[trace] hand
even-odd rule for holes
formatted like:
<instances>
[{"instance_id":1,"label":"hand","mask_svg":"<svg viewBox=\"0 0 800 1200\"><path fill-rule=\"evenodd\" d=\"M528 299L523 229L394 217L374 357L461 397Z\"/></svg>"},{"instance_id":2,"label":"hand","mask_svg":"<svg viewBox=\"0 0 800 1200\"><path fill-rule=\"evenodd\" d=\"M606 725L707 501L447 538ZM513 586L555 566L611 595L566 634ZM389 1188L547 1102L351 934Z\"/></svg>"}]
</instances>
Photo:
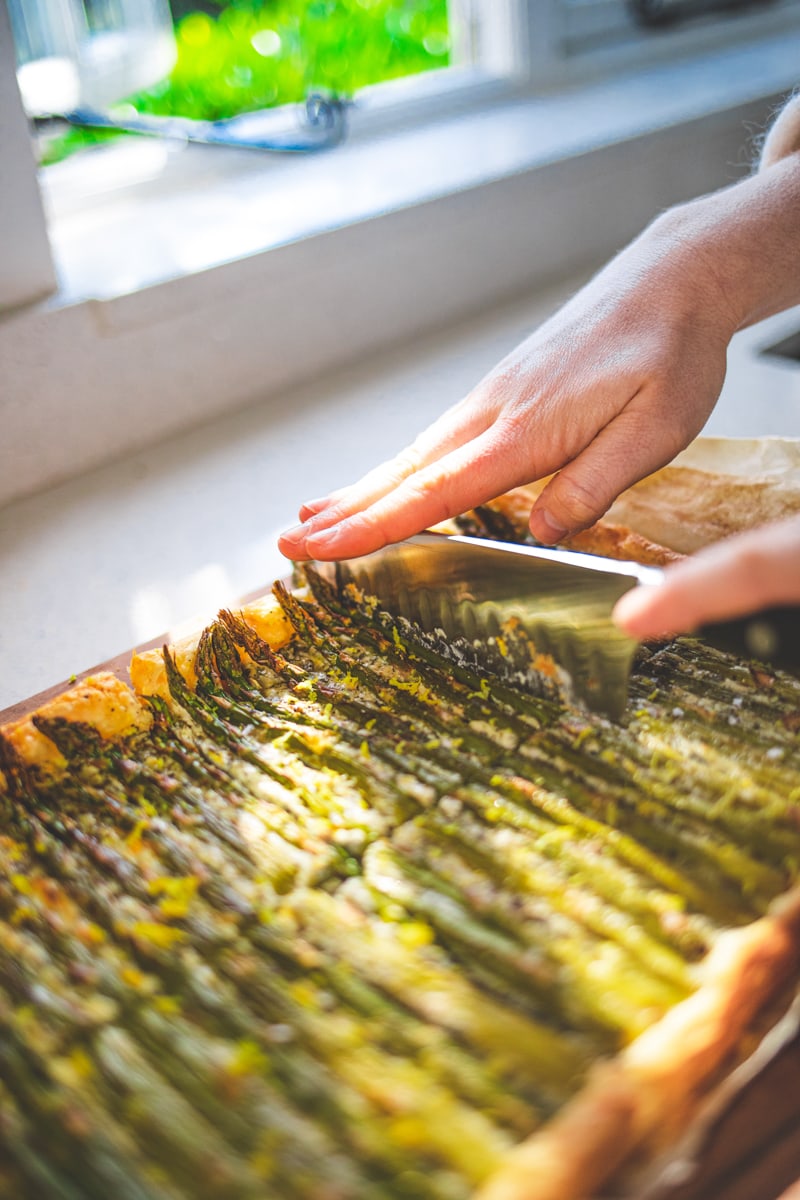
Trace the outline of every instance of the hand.
<instances>
[{"instance_id":1,"label":"hand","mask_svg":"<svg viewBox=\"0 0 800 1200\"><path fill-rule=\"evenodd\" d=\"M278 544L289 559L337 559L365 554L482 503L511 488L558 472L534 503L530 530L543 542L554 542L593 523L624 488L666 463L700 431L718 396L724 377L727 346L735 329L800 301L800 221L800 151L739 184L663 214L569 302L398 457L371 472L357 484L300 509L301 526L284 534Z\"/></svg>"},{"instance_id":2,"label":"hand","mask_svg":"<svg viewBox=\"0 0 800 1200\"><path fill-rule=\"evenodd\" d=\"M693 631L704 624L738 616L773 605L800 604L800 519L799 515L724 540L665 570L663 583L655 586L637 587L621 598L614 611L614 619L623 630L639 638L649 638Z\"/></svg>"},{"instance_id":3,"label":"hand","mask_svg":"<svg viewBox=\"0 0 800 1200\"><path fill-rule=\"evenodd\" d=\"M287 557L330 559L364 554L456 515L507 490L561 470L538 498L531 520L531 529L542 542L553 542L594 522L625 487L671 460L701 429L719 394L724 377L727 345L738 321L703 255L689 245L684 221L672 214L659 220L485 378L471 394L443 415L398 457L370 472L359 483L300 509L304 525L284 535L279 544Z\"/></svg>"}]
</instances>

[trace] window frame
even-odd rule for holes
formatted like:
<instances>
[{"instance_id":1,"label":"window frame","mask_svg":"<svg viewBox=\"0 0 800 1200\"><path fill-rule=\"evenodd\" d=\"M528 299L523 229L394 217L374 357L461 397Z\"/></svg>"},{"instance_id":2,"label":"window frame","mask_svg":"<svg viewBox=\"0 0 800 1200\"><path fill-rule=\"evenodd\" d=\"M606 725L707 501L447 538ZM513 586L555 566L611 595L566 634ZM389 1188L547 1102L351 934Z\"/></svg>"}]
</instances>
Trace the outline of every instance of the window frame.
<instances>
[{"instance_id":1,"label":"window frame","mask_svg":"<svg viewBox=\"0 0 800 1200\"><path fill-rule=\"evenodd\" d=\"M16 66L8 10L4 0L0 4L0 163L8 165L0 173L0 313L38 300L54 291L57 285L33 150L16 80Z\"/></svg>"},{"instance_id":2,"label":"window frame","mask_svg":"<svg viewBox=\"0 0 800 1200\"><path fill-rule=\"evenodd\" d=\"M523 12L528 36L524 56L526 64L526 86L533 91L571 85L619 71L662 62L675 56L698 55L722 46L740 44L752 39L800 29L800 3L796 0L780 0L767 4L754 0L740 9L733 6L712 10L680 22L649 28L638 26L629 19L627 0L517 0ZM607 36L610 24L613 36Z\"/></svg>"}]
</instances>

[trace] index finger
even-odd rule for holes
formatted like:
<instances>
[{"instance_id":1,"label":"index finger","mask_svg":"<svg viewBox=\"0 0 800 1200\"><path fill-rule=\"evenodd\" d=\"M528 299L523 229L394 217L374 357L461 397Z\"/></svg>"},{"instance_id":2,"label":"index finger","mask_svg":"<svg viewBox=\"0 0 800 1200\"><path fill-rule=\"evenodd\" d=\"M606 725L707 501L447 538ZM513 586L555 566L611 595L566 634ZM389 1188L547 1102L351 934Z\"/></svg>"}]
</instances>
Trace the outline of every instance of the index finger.
<instances>
[{"instance_id":1,"label":"index finger","mask_svg":"<svg viewBox=\"0 0 800 1200\"><path fill-rule=\"evenodd\" d=\"M337 491L325 500L302 506L300 513L302 526L284 533L279 540L281 550L292 558L309 535L318 533L368 508L385 496L396 493L402 483L456 449L470 442L484 432L493 419L492 411L467 401L460 401L420 434L409 447L393 458L373 469L353 485Z\"/></svg>"},{"instance_id":2,"label":"index finger","mask_svg":"<svg viewBox=\"0 0 800 1200\"><path fill-rule=\"evenodd\" d=\"M519 450L509 446L505 435L494 426L482 435L406 479L394 490L371 505L324 530L310 532L304 543L304 557L326 560L363 555L437 524L524 482L530 473Z\"/></svg>"}]
</instances>

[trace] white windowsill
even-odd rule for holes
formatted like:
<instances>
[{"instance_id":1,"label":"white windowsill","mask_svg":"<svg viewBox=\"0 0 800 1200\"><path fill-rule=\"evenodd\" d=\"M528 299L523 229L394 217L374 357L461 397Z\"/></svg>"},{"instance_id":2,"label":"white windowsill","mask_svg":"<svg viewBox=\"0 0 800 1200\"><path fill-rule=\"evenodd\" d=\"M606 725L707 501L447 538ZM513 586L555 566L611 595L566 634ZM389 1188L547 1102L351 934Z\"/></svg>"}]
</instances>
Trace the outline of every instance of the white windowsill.
<instances>
[{"instance_id":1,"label":"white windowsill","mask_svg":"<svg viewBox=\"0 0 800 1200\"><path fill-rule=\"evenodd\" d=\"M80 162L73 159L43 172L43 186L60 286L52 305L72 304L91 297L107 301L340 229L548 166L788 90L797 83L799 34L764 40L762 47L736 46L675 64L661 63L633 73L539 97L507 98L508 87L470 72L456 72L454 85L441 74L417 84L429 109L439 106L447 115L376 136L369 128L386 99L368 101L366 113L353 111L351 140L334 150L304 157L136 138L102 148ZM473 91L473 111L463 111L471 87Z\"/></svg>"}]
</instances>

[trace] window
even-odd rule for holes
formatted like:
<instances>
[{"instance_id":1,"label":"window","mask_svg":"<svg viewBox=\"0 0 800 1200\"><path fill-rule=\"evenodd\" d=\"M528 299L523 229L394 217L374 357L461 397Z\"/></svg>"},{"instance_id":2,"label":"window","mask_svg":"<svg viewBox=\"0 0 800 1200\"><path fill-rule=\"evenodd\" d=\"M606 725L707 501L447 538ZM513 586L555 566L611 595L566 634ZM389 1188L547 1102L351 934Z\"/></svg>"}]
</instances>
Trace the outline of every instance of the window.
<instances>
[{"instance_id":1,"label":"window","mask_svg":"<svg viewBox=\"0 0 800 1200\"><path fill-rule=\"evenodd\" d=\"M515 90L549 90L731 41L743 41L766 32L800 28L800 0L259 0L171 0L176 17L177 47L171 33L168 0L88 0L72 5L51 0L7 0L17 44L20 86L28 115L40 116L67 108L93 114L100 127L53 134L50 126L38 139L39 160L47 164L109 135L108 121L203 140L313 148L336 143L344 124L323 108L312 109L313 128L299 131L294 111L281 115L280 104L302 100L311 91L356 98L355 110L348 114L349 135L395 121L425 117ZM261 121L236 119L238 113L277 105L279 110ZM85 30L63 28L67 11L86 13ZM168 125L175 116L207 123L199 127ZM69 192L76 192L76 176L70 176ZM119 33L124 25L131 31L126 40Z\"/></svg>"},{"instance_id":2,"label":"window","mask_svg":"<svg viewBox=\"0 0 800 1200\"><path fill-rule=\"evenodd\" d=\"M20 79L30 112L47 111L43 81L75 93L75 79L66 68L70 56L87 83L83 106L101 110L135 84L150 110L166 119L196 90L197 66L206 54L213 83L202 109L188 115L229 116L235 109L235 92L256 103L286 99L291 84L299 97L308 86L340 83L342 92L355 91L356 104L348 119L350 139L437 118L506 97L535 94L615 75L649 62L669 62L709 47L800 29L800 0L307 0L303 24L287 20L298 0L274 0L275 20L254 23L245 0L235 0L224 17L251 57L240 65L209 42L213 7L225 9L225 0L172 0L175 13L184 13L178 40L198 53L188 67L179 60L176 86L167 89L161 81L175 52L164 30L168 0L83 0L82 11L95 15L89 53L74 45L58 60L50 53L36 11L59 12L58 3L1 0L4 27L0 27L0 79L8 95L0 111L4 161L16 163L0 180L0 203L16 217L3 222L4 262L19 264L5 273L0 305L8 308L53 289L54 277L30 155L24 147L23 123L9 73L15 60L8 13L21 62ZM73 213L85 199L114 194L134 180L140 165L116 157L110 171L95 156L67 171L45 169L38 174L51 222ZM331 14L348 6L381 16L406 53L365 70L362 64L343 73L336 59L337 34L320 36ZM161 172L167 188L196 187L196 169L186 172L187 156L140 149L146 187L153 188ZM293 85L279 73L254 81L252 63L271 63L280 42L297 36L312 28L319 43L301 80L297 57L287 56L282 75L295 76ZM147 70L142 74L143 56L115 54L109 13L118 24L126 20L147 46ZM301 143L295 111L278 109L257 134L286 140L286 129ZM234 156L214 159L213 173L251 169ZM236 136L249 139L254 124L246 119L236 125ZM24 215L26 230L22 239L17 232ZM205 11L189 12L205 2Z\"/></svg>"},{"instance_id":3,"label":"window","mask_svg":"<svg viewBox=\"0 0 800 1200\"><path fill-rule=\"evenodd\" d=\"M84 0L80 5L64 0L7 0L17 47L19 84L25 109L31 118L68 117L73 126L54 138L51 127L38 139L44 163L55 161L114 132L113 126L174 135L179 128L189 138L246 143L255 122L228 125L233 117L306 101L310 95L348 101L368 86L470 63L475 4L470 0L290 0L172 0L172 14L167 0ZM308 139L312 149L322 139Z\"/></svg>"}]
</instances>

